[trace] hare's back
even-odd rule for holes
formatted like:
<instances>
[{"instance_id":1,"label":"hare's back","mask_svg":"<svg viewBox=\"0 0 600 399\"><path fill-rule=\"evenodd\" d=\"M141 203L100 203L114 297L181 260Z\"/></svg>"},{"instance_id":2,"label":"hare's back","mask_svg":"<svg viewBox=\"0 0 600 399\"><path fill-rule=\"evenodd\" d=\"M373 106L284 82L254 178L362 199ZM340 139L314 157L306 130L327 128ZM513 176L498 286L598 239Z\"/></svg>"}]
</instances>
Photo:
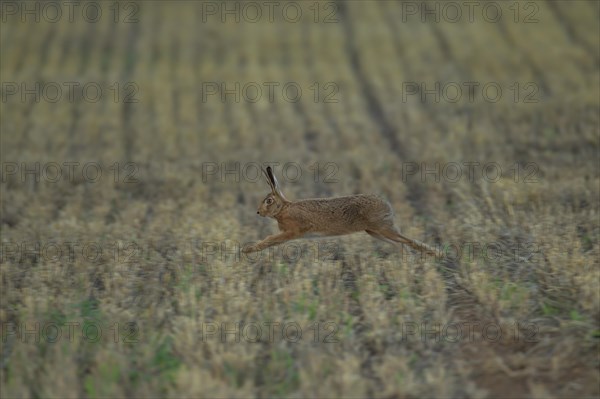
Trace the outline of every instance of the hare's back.
<instances>
[{"instance_id":1,"label":"hare's back","mask_svg":"<svg viewBox=\"0 0 600 399\"><path fill-rule=\"evenodd\" d=\"M381 197L376 195L354 195L352 196L302 200L296 203L300 208L318 218L317 222L329 230L336 231L342 231L350 229L354 231L366 230L387 220L392 220L393 216L391 207L387 201Z\"/></svg>"}]
</instances>

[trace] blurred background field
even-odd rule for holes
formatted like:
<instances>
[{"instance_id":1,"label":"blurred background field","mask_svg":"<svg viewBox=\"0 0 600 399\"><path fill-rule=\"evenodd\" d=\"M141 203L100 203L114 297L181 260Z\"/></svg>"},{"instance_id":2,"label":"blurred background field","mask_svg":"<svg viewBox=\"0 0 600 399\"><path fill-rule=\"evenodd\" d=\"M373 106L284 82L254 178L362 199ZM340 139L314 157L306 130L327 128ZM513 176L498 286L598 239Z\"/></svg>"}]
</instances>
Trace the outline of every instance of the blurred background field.
<instances>
[{"instance_id":1,"label":"blurred background field","mask_svg":"<svg viewBox=\"0 0 600 399\"><path fill-rule=\"evenodd\" d=\"M461 19L443 2L281 2L270 17L267 5L230 2L81 2L70 19L67 6L59 2L61 17L41 2L3 2L1 31L1 225L0 381L3 397L599 397L600 294L599 241L600 5L595 1L481 2L469 21L467 8L460 5ZM382 193L394 207L398 224L406 235L447 249L447 260L422 257L362 234L297 242L250 257L239 254L239 247L276 232L276 222L256 216L256 207L269 190L265 181L255 178L256 164L272 163L289 199L365 193Z\"/></svg>"}]
</instances>

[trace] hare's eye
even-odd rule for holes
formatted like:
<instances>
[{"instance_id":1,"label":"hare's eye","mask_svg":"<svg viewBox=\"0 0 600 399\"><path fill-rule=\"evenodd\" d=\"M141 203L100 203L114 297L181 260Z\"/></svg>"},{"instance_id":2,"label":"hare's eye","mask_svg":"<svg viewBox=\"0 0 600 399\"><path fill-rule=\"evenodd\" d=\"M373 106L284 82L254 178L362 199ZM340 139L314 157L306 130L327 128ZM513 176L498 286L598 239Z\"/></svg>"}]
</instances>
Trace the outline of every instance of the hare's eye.
<instances>
[{"instance_id":1,"label":"hare's eye","mask_svg":"<svg viewBox=\"0 0 600 399\"><path fill-rule=\"evenodd\" d=\"M273 203L273 199L272 198L268 198L266 201L267 205L271 205Z\"/></svg>"}]
</instances>

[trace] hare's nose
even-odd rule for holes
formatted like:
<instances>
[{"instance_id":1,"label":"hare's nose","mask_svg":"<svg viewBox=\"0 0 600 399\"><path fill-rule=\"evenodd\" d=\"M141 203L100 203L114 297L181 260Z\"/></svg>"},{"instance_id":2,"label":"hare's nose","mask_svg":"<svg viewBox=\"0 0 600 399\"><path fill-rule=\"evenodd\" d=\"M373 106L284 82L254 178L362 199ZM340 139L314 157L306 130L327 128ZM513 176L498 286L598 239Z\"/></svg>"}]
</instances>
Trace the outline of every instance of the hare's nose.
<instances>
[{"instance_id":1,"label":"hare's nose","mask_svg":"<svg viewBox=\"0 0 600 399\"><path fill-rule=\"evenodd\" d=\"M259 214L259 211L257 211L257 214Z\"/></svg>"}]
</instances>

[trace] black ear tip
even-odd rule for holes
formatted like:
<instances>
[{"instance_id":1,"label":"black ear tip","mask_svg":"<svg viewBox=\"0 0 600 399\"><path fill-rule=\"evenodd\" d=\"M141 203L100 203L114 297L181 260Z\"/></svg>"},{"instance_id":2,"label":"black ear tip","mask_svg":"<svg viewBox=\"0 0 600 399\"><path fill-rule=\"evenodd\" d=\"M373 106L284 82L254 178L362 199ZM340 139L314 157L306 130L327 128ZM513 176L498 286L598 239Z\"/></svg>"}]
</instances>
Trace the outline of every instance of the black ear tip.
<instances>
[{"instance_id":1,"label":"black ear tip","mask_svg":"<svg viewBox=\"0 0 600 399\"><path fill-rule=\"evenodd\" d=\"M267 172L272 173L272 170L270 166L267 167Z\"/></svg>"}]
</instances>

